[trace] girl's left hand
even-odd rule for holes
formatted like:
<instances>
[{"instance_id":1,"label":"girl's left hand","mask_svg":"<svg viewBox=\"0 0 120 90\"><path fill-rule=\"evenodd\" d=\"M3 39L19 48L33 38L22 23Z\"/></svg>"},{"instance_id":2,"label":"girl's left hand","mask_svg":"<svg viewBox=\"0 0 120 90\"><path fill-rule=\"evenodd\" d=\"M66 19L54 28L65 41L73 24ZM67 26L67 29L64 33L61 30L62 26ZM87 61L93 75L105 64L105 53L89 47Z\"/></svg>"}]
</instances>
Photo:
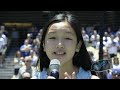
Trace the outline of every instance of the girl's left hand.
<instances>
[{"instance_id":1,"label":"girl's left hand","mask_svg":"<svg viewBox=\"0 0 120 90\"><path fill-rule=\"evenodd\" d=\"M76 79L76 75L74 71L72 74L73 75L70 75L66 72L64 73L65 77L64 79Z\"/></svg>"}]
</instances>

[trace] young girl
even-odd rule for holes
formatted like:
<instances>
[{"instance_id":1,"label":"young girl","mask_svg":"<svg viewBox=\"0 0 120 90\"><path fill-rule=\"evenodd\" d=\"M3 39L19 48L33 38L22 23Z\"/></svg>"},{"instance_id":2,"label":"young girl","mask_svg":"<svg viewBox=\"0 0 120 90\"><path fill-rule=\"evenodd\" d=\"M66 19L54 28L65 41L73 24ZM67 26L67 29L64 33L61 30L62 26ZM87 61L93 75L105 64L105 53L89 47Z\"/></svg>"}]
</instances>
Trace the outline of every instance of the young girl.
<instances>
[{"instance_id":1,"label":"young girl","mask_svg":"<svg viewBox=\"0 0 120 90\"><path fill-rule=\"evenodd\" d=\"M59 60L61 64L59 74L59 79L93 79L98 79L98 77L91 74L90 70L91 68L91 60L85 46L80 29L79 23L76 20L71 14L58 14L52 19L51 20L44 29L43 32L40 47L40 72L39 70L36 74L36 78L39 79L55 79L54 77L50 76L49 72L49 68L50 60L54 59L58 59Z\"/></svg>"}]
</instances>

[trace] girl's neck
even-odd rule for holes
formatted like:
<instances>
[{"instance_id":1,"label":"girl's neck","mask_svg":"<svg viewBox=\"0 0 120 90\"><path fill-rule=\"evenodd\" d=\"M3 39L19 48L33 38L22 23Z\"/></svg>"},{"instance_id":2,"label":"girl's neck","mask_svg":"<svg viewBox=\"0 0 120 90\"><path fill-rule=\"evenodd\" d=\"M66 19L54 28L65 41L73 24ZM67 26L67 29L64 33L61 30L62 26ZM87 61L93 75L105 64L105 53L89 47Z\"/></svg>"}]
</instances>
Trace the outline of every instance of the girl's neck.
<instances>
[{"instance_id":1,"label":"girl's neck","mask_svg":"<svg viewBox=\"0 0 120 90\"><path fill-rule=\"evenodd\" d=\"M69 62L67 62L64 64L60 66L60 70L59 73L60 71L59 76L60 79L64 79L65 78L64 73L66 72L70 75L72 75L73 72L77 72L78 69L73 66L72 61L71 59Z\"/></svg>"}]
</instances>

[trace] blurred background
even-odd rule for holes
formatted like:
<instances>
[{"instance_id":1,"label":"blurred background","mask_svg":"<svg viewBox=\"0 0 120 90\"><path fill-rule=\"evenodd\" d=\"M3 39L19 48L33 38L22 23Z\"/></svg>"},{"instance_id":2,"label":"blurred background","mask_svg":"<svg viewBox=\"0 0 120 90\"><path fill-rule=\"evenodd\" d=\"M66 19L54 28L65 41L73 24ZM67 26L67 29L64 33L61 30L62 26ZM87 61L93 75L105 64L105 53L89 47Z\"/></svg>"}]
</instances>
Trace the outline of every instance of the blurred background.
<instances>
[{"instance_id":1,"label":"blurred background","mask_svg":"<svg viewBox=\"0 0 120 90\"><path fill-rule=\"evenodd\" d=\"M18 73L19 69L20 68L25 65L24 62L24 57L27 55L31 56L32 59L31 66L35 67L36 63L38 60L39 53L38 51L43 28L47 22L49 18L50 18L56 14L60 13L64 13L65 11L4 11L0 11L0 79L8 79L17 78ZM120 59L120 11L70 11L70 12L75 15L79 22L78 22L81 28L81 30L87 49L89 52L93 62L95 62L101 60L111 60L114 68L117 64L117 68L120 69L119 63ZM101 77L107 79L108 79L107 75L111 72L113 72L110 70L106 72L105 71L105 75ZM24 50L24 45L28 44L28 48Z\"/></svg>"}]
</instances>

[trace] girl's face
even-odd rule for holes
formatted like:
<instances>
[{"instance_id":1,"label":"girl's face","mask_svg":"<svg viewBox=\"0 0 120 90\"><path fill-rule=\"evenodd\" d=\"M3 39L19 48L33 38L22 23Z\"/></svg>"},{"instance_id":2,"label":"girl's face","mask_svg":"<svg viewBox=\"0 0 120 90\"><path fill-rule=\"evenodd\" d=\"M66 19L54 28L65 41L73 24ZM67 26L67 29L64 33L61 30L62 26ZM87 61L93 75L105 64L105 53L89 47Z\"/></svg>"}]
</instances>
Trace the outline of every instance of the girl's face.
<instances>
[{"instance_id":1,"label":"girl's face","mask_svg":"<svg viewBox=\"0 0 120 90\"><path fill-rule=\"evenodd\" d=\"M45 51L47 55L50 60L55 59L61 60L60 61L61 65L69 61L70 60L72 60L73 56L74 56L77 45L77 37L75 32L68 22L64 21L66 22L61 22L52 24L48 29L48 31L45 38L44 51Z\"/></svg>"}]
</instances>

